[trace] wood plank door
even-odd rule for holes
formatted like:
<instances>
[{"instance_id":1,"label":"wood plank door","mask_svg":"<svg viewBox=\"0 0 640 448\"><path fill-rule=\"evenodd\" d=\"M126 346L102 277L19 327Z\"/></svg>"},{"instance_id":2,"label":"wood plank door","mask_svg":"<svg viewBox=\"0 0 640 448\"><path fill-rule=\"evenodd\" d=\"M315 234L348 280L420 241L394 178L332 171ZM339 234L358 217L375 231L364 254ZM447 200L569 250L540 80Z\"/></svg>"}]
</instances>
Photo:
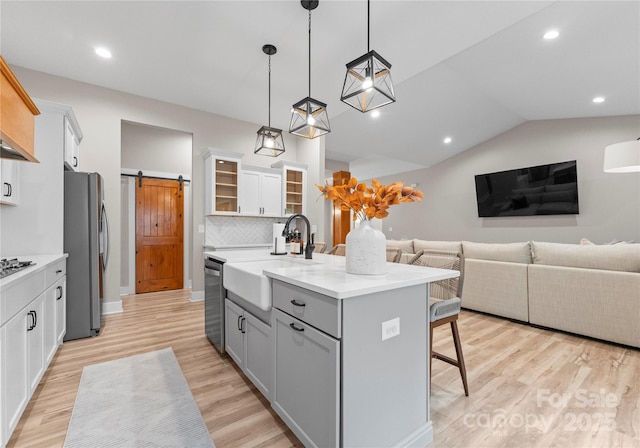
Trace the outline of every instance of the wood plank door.
<instances>
[{"instance_id":1,"label":"wood plank door","mask_svg":"<svg viewBox=\"0 0 640 448\"><path fill-rule=\"evenodd\" d=\"M179 181L142 178L141 183L137 179L136 198L136 293L143 293L183 288L183 212L184 194Z\"/></svg>"}]
</instances>

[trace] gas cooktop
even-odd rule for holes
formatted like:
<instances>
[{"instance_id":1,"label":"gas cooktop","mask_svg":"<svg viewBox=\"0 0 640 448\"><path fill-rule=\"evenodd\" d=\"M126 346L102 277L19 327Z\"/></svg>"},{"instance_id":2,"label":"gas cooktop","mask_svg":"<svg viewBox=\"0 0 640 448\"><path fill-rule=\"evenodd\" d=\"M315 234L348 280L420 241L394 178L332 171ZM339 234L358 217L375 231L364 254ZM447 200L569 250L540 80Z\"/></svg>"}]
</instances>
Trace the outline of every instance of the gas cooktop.
<instances>
[{"instance_id":1,"label":"gas cooktop","mask_svg":"<svg viewBox=\"0 0 640 448\"><path fill-rule=\"evenodd\" d=\"M4 259L0 260L0 279L8 276L18 272L26 268L35 264L31 261L23 261L16 258L8 260Z\"/></svg>"}]
</instances>

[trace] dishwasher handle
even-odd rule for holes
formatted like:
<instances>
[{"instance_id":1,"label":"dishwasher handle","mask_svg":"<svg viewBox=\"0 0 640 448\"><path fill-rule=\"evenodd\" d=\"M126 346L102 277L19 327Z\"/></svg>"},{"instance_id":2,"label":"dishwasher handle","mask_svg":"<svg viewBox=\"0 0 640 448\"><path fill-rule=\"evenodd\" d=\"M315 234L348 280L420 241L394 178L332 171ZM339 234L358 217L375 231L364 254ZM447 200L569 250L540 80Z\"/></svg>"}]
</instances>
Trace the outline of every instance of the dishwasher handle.
<instances>
[{"instance_id":1,"label":"dishwasher handle","mask_svg":"<svg viewBox=\"0 0 640 448\"><path fill-rule=\"evenodd\" d=\"M204 270L205 274L215 276L220 277L220 271L211 269L205 267Z\"/></svg>"}]
</instances>

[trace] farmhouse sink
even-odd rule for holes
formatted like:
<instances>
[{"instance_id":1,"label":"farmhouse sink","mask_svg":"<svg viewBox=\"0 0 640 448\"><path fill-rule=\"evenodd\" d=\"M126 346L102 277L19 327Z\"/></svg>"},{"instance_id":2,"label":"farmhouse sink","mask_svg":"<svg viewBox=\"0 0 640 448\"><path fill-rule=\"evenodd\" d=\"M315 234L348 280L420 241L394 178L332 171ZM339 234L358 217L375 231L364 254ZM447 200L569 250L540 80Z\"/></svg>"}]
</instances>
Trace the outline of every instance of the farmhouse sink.
<instances>
[{"instance_id":1,"label":"farmhouse sink","mask_svg":"<svg viewBox=\"0 0 640 448\"><path fill-rule=\"evenodd\" d=\"M266 311L270 310L272 302L270 280L262 273L265 269L302 267L319 263L308 260L288 258L284 259L280 258L267 260L246 262L226 263L223 270L223 286L228 290Z\"/></svg>"}]
</instances>

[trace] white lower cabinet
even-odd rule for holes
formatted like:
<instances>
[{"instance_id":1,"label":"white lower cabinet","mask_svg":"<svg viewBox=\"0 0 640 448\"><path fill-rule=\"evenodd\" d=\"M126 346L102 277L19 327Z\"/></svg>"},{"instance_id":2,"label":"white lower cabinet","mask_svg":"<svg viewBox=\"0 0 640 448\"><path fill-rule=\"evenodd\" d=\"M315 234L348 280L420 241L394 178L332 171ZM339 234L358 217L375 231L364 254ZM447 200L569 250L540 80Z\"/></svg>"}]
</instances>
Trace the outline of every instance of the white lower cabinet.
<instances>
[{"instance_id":1,"label":"white lower cabinet","mask_svg":"<svg viewBox=\"0 0 640 448\"><path fill-rule=\"evenodd\" d=\"M30 399L37 387L62 340L65 330L66 297L64 289L66 278L66 259L51 263L44 269L28 275L0 290L0 296L3 306L0 327L0 446L5 446L18 423Z\"/></svg>"},{"instance_id":2,"label":"white lower cabinet","mask_svg":"<svg viewBox=\"0 0 640 448\"><path fill-rule=\"evenodd\" d=\"M274 362L275 371L272 406L299 438L305 446L332 447L340 447L340 341L273 307L272 312L272 325L275 351Z\"/></svg>"},{"instance_id":3,"label":"white lower cabinet","mask_svg":"<svg viewBox=\"0 0 640 448\"><path fill-rule=\"evenodd\" d=\"M228 299L225 299L225 350L264 396L270 398L272 379L272 370L270 346L271 327Z\"/></svg>"}]
</instances>

